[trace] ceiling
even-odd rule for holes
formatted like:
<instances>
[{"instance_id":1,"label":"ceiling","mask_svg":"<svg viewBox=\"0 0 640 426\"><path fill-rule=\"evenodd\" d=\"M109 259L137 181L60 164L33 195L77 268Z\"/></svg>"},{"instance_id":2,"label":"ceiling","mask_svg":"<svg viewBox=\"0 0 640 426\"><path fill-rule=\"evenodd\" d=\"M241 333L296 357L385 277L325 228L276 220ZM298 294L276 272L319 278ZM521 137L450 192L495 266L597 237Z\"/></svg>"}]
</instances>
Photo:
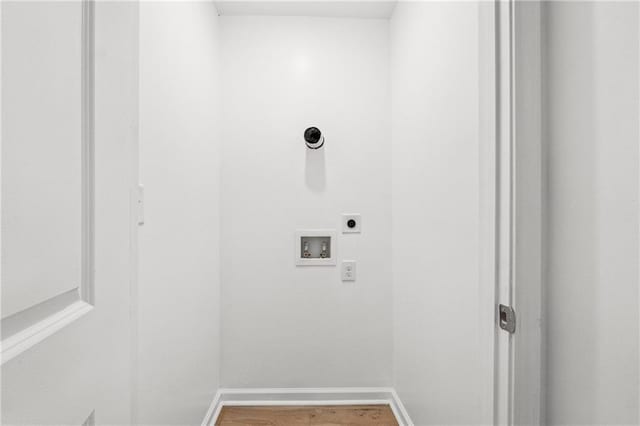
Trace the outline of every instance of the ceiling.
<instances>
[{"instance_id":1,"label":"ceiling","mask_svg":"<svg viewBox=\"0 0 640 426\"><path fill-rule=\"evenodd\" d=\"M288 16L310 16L356 18L390 18L397 0L344 0L340 1L330 0L325 1L319 0L290 0L280 1L258 0L249 1L245 0L222 0L214 2L220 15L265 15Z\"/></svg>"}]
</instances>

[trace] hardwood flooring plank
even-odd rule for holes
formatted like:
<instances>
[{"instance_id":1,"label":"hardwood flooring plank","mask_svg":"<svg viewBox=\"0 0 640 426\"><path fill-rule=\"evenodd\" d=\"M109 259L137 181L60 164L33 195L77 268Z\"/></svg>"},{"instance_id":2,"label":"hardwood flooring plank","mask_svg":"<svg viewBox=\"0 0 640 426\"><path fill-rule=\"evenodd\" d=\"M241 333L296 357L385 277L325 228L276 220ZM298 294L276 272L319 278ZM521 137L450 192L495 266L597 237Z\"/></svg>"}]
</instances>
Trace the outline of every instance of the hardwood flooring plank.
<instances>
[{"instance_id":1,"label":"hardwood flooring plank","mask_svg":"<svg viewBox=\"0 0 640 426\"><path fill-rule=\"evenodd\" d=\"M388 405L354 405L350 406L336 405L334 406L251 406L237 407L233 406L223 407L215 426L366 426L398 426L396 419Z\"/></svg>"}]
</instances>

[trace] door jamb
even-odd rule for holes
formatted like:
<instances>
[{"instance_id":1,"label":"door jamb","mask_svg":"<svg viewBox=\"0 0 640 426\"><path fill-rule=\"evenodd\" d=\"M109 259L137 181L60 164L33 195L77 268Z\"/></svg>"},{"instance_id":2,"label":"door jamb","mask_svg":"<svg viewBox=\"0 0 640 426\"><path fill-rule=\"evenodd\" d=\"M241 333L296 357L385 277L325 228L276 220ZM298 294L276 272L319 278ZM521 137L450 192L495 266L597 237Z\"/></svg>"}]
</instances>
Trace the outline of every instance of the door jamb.
<instances>
[{"instance_id":1,"label":"door jamb","mask_svg":"<svg viewBox=\"0 0 640 426\"><path fill-rule=\"evenodd\" d=\"M519 2L515 0L495 0L490 2L480 2L480 48L479 52L480 98L480 211L481 238L480 267L480 320L483 325L492 320L492 327L483 327L481 339L484 354L489 354L482 361L484 380L483 420L489 425L541 424L542 388L542 245L542 190L541 45L541 1ZM515 336L498 328L498 304L515 307L518 322ZM521 355L525 348L534 353L525 357ZM528 301L517 306L519 298Z\"/></svg>"}]
</instances>

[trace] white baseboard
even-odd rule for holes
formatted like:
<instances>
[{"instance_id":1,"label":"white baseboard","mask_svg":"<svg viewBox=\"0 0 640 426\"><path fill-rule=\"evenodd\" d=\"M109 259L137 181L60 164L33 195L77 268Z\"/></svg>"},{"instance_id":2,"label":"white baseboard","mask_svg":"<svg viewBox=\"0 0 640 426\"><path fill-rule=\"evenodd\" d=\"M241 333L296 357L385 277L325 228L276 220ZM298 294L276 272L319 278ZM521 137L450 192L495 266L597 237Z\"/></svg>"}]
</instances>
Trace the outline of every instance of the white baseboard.
<instances>
[{"instance_id":1,"label":"white baseboard","mask_svg":"<svg viewBox=\"0 0 640 426\"><path fill-rule=\"evenodd\" d=\"M262 389L219 389L214 398L208 410L202 423L203 426L213 426L224 406L273 406L296 405L353 405L382 404L389 405L400 426L414 426L397 394L393 388L266 388Z\"/></svg>"}]
</instances>

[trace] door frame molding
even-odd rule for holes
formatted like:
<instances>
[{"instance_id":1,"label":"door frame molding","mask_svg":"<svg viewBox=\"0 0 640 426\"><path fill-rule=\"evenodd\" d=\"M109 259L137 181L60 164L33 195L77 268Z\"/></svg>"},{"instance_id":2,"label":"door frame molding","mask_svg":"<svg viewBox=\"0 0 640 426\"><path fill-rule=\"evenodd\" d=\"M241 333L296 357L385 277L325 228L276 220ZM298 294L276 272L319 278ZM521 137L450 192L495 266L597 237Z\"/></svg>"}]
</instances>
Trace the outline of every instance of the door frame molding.
<instances>
[{"instance_id":1,"label":"door frame molding","mask_svg":"<svg viewBox=\"0 0 640 426\"><path fill-rule=\"evenodd\" d=\"M543 301L544 289L544 246L545 194L544 153L543 81L544 73L543 64L544 34L542 28L544 21L543 2L539 0L525 2L513 1L512 12L512 65L513 165L513 204L512 303L519 317L519 332L512 339L512 414L513 424L544 425L543 385L544 379Z\"/></svg>"},{"instance_id":2,"label":"door frame molding","mask_svg":"<svg viewBox=\"0 0 640 426\"><path fill-rule=\"evenodd\" d=\"M520 2L515 0L495 0L490 2L480 2L480 69L480 226L481 230L480 263L480 320L482 324L492 323L492 327L481 328L482 353L487 355L483 358L481 367L485 373L482 405L484 423L499 425L525 424L540 425L542 417L542 258L541 248L542 228L542 193L541 46L541 1ZM513 336L498 327L498 304L512 306L516 311L516 332Z\"/></svg>"}]
</instances>

